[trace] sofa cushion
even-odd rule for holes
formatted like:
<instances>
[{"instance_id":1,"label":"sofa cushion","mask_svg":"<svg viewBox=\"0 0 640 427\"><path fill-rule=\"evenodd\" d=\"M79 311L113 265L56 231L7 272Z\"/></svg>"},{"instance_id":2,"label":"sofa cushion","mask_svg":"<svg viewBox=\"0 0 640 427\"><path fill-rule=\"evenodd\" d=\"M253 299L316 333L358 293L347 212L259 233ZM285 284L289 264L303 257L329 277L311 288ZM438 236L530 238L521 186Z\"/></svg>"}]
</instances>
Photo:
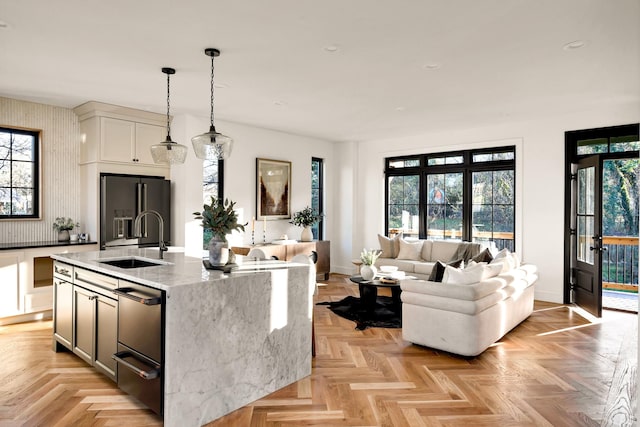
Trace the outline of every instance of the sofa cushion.
<instances>
[{"instance_id":1,"label":"sofa cushion","mask_svg":"<svg viewBox=\"0 0 640 427\"><path fill-rule=\"evenodd\" d=\"M447 266L455 268L459 268L462 264L463 261L460 259L458 260L452 261L446 264L441 261L436 261L432 269L428 280L435 282L443 282L443 276Z\"/></svg>"},{"instance_id":2,"label":"sofa cushion","mask_svg":"<svg viewBox=\"0 0 640 427\"><path fill-rule=\"evenodd\" d=\"M424 261L432 262L436 261L432 258L432 247L433 241L428 239L424 240L423 239L423 244L422 248L421 257Z\"/></svg>"},{"instance_id":3,"label":"sofa cushion","mask_svg":"<svg viewBox=\"0 0 640 427\"><path fill-rule=\"evenodd\" d=\"M443 240L434 240L432 244L431 257L430 261L435 261L439 260L445 262L452 260L454 255L458 249L459 241Z\"/></svg>"},{"instance_id":4,"label":"sofa cushion","mask_svg":"<svg viewBox=\"0 0 640 427\"><path fill-rule=\"evenodd\" d=\"M413 273L416 264L422 263L422 261L401 260L394 258L384 258L380 257L375 264L378 268L383 265L394 266L398 267L398 271L403 271L408 274Z\"/></svg>"},{"instance_id":5,"label":"sofa cushion","mask_svg":"<svg viewBox=\"0 0 640 427\"><path fill-rule=\"evenodd\" d=\"M503 292L496 292L494 291L486 294L476 299L460 299L443 296L438 296L407 292L402 292L401 297L402 302L406 304L411 304L426 307L437 308L435 309L450 311L472 315L479 313L505 299L506 297ZM465 285L458 285L469 288L471 286Z\"/></svg>"},{"instance_id":6,"label":"sofa cushion","mask_svg":"<svg viewBox=\"0 0 640 427\"><path fill-rule=\"evenodd\" d=\"M410 279L402 280L400 284L402 291L401 295L413 293L423 294L426 296L439 296L456 299L460 299L473 301L483 297L507 286L508 280L499 276L468 285L460 285L452 284L444 286L444 285L430 281Z\"/></svg>"},{"instance_id":7,"label":"sofa cushion","mask_svg":"<svg viewBox=\"0 0 640 427\"><path fill-rule=\"evenodd\" d=\"M399 251L396 257L398 259L422 261L421 254L423 243L424 242L420 240L413 242L408 242L403 239L399 239Z\"/></svg>"},{"instance_id":8,"label":"sofa cushion","mask_svg":"<svg viewBox=\"0 0 640 427\"><path fill-rule=\"evenodd\" d=\"M402 237L402 233L401 233L392 238L389 238L385 236L378 234L378 237L380 248L382 251L381 257L386 258L396 258L399 251L399 242Z\"/></svg>"},{"instance_id":9,"label":"sofa cushion","mask_svg":"<svg viewBox=\"0 0 640 427\"><path fill-rule=\"evenodd\" d=\"M433 270L435 265L435 263L433 262L427 261L423 261L414 265L414 273L425 275L428 277Z\"/></svg>"}]
</instances>

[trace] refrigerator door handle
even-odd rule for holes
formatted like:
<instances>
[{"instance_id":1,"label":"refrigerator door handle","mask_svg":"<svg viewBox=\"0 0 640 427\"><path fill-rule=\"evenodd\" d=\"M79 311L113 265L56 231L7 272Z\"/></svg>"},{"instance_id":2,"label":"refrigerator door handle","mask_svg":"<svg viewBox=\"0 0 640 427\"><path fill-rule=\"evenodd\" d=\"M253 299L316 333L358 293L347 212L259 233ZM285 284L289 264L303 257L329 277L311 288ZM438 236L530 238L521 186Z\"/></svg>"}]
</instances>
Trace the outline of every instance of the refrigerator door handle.
<instances>
[{"instance_id":1,"label":"refrigerator door handle","mask_svg":"<svg viewBox=\"0 0 640 427\"><path fill-rule=\"evenodd\" d=\"M141 183L137 183L137 198L136 202L137 216L146 209L146 184ZM140 219L141 225L139 238L147 238L147 220L146 216Z\"/></svg>"}]
</instances>

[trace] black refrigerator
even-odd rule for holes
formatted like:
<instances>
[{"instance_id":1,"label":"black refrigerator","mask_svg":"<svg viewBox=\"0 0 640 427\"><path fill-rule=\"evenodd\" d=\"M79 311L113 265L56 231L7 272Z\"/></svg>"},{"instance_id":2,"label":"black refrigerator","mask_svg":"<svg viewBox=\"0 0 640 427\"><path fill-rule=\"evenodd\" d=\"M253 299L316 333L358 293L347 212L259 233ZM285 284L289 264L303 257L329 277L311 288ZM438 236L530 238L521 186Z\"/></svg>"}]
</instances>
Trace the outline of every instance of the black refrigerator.
<instances>
[{"instance_id":1,"label":"black refrigerator","mask_svg":"<svg viewBox=\"0 0 640 427\"><path fill-rule=\"evenodd\" d=\"M142 238L134 237L134 220L139 213L145 210L155 210L161 215L164 221L163 236L166 244L170 245L170 208L171 200L170 181L162 177L134 175L111 174L104 173L100 174L100 248L105 249L111 247L142 247L159 246L159 221L155 215L145 215L142 219L141 226Z\"/></svg>"}]
</instances>

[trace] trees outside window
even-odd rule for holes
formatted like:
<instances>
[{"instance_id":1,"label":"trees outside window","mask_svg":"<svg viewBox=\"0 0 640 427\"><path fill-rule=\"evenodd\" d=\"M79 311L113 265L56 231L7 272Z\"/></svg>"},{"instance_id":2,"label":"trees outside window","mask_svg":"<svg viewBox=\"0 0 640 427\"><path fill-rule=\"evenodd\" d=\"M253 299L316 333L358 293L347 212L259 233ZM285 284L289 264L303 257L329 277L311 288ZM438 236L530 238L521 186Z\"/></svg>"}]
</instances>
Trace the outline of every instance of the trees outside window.
<instances>
[{"instance_id":1,"label":"trees outside window","mask_svg":"<svg viewBox=\"0 0 640 427\"><path fill-rule=\"evenodd\" d=\"M38 218L40 214L39 209L40 174L39 137L39 131L33 131L0 127L0 219Z\"/></svg>"},{"instance_id":2,"label":"trees outside window","mask_svg":"<svg viewBox=\"0 0 640 427\"><path fill-rule=\"evenodd\" d=\"M406 238L459 239L471 241L493 241L499 249L505 247L513 250L515 242L515 146L486 149L391 158L386 159L386 227L389 236L402 232Z\"/></svg>"}]
</instances>

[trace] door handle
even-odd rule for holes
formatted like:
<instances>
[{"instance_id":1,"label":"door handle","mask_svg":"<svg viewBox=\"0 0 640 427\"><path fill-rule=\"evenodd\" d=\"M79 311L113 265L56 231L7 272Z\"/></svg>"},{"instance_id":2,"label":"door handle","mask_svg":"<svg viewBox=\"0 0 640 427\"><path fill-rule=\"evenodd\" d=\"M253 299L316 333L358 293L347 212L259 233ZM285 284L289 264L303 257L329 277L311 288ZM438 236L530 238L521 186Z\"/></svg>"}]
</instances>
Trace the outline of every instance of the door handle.
<instances>
[{"instance_id":1,"label":"door handle","mask_svg":"<svg viewBox=\"0 0 640 427\"><path fill-rule=\"evenodd\" d=\"M136 358L131 352L126 351L122 351L116 353L111 356L117 362L121 364L125 367L132 371L141 378L148 380L157 378L160 374L160 368L153 368L146 370L142 370L125 360L125 358Z\"/></svg>"}]
</instances>

